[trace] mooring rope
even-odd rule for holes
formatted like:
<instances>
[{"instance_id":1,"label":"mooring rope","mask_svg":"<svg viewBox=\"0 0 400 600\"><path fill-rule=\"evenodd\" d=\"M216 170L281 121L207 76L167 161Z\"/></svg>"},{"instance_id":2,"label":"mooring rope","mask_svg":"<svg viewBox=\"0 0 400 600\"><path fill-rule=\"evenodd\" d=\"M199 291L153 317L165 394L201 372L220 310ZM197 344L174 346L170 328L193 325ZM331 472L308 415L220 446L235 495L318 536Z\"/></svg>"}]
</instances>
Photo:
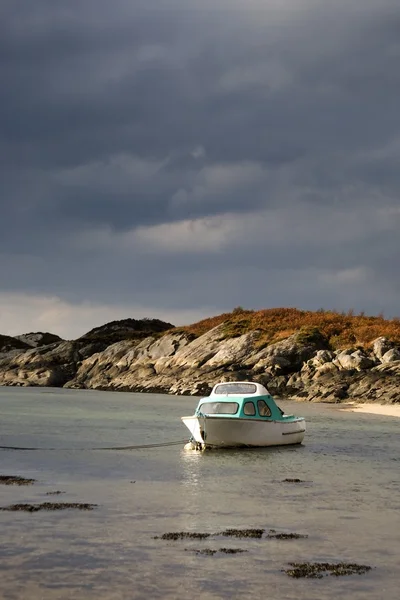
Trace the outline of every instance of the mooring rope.
<instances>
[{"instance_id":1,"label":"mooring rope","mask_svg":"<svg viewBox=\"0 0 400 600\"><path fill-rule=\"evenodd\" d=\"M6 446L0 446L0 450L33 451L86 451L109 450L131 450L151 448L155 448L172 446L177 445L184 444L188 441L186 440L181 440L169 442L154 444L146 444L129 446L113 447L100 447L78 448L57 448L53 447L49 448L37 447L28 447Z\"/></svg>"}]
</instances>

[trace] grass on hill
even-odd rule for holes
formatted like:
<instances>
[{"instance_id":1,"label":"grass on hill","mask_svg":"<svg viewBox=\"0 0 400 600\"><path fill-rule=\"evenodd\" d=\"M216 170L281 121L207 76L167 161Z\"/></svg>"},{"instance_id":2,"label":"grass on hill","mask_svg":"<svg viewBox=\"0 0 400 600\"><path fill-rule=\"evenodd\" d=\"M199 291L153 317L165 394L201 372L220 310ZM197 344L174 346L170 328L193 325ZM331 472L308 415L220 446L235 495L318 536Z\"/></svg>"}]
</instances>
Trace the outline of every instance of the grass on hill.
<instances>
[{"instance_id":1,"label":"grass on hill","mask_svg":"<svg viewBox=\"0 0 400 600\"><path fill-rule=\"evenodd\" d=\"M306 311L293 308L275 308L256 311L243 309L239 307L231 312L208 318L191 325L177 328L173 331L183 331L198 337L225 321L224 338L236 337L253 330L261 331L259 345L267 345L284 339L297 332L305 338L320 333L326 338L333 349L337 349L352 346L368 347L375 338L382 336L400 344L400 319L387 320L380 316L366 316L362 313L356 316L352 311L345 313L324 310L312 311Z\"/></svg>"}]
</instances>

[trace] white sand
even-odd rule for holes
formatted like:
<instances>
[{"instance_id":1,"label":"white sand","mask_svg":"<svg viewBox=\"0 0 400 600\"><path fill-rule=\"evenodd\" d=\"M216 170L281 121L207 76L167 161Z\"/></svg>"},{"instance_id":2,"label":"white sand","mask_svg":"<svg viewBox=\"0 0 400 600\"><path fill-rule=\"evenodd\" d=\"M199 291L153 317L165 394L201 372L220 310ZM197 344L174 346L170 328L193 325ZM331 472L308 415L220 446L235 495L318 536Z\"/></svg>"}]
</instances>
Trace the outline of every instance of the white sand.
<instances>
[{"instance_id":1,"label":"white sand","mask_svg":"<svg viewBox=\"0 0 400 600\"><path fill-rule=\"evenodd\" d=\"M381 404L369 403L364 404L348 403L347 407L340 410L348 410L352 412L367 413L386 416L391 416L400 418L400 404L382 405Z\"/></svg>"}]
</instances>

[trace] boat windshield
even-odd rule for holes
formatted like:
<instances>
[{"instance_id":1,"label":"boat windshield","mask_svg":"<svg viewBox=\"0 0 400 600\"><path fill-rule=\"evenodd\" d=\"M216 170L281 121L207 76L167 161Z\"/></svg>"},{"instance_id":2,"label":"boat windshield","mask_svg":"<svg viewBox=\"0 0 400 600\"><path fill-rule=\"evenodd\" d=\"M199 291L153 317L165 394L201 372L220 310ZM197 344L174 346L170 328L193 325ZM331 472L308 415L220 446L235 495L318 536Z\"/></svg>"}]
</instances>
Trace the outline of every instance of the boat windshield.
<instances>
[{"instance_id":1,"label":"boat windshield","mask_svg":"<svg viewBox=\"0 0 400 600\"><path fill-rule=\"evenodd\" d=\"M199 407L198 412L205 414L230 414L232 415L237 413L239 407L238 403L234 402L205 402Z\"/></svg>"},{"instance_id":2,"label":"boat windshield","mask_svg":"<svg viewBox=\"0 0 400 600\"><path fill-rule=\"evenodd\" d=\"M245 395L252 394L256 393L257 387L254 383L240 382L233 383L225 383L217 385L212 394L224 395L233 394L241 394Z\"/></svg>"}]
</instances>

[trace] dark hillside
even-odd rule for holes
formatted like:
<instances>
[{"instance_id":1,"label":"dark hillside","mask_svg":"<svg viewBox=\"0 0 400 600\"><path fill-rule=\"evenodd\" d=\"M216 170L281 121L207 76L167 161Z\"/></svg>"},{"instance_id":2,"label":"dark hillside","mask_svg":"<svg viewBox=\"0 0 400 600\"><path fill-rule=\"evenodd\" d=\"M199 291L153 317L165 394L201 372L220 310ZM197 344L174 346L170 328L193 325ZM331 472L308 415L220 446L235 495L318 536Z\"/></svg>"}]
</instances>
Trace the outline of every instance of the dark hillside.
<instances>
[{"instance_id":1,"label":"dark hillside","mask_svg":"<svg viewBox=\"0 0 400 600\"><path fill-rule=\"evenodd\" d=\"M0 352L8 352L12 350L26 350L32 347L30 345L18 339L13 337L0 334Z\"/></svg>"},{"instance_id":2,"label":"dark hillside","mask_svg":"<svg viewBox=\"0 0 400 600\"><path fill-rule=\"evenodd\" d=\"M47 332L33 332L24 334L15 336L15 338L27 344L31 347L37 347L44 346L55 343L64 341L63 339L57 335Z\"/></svg>"},{"instance_id":3,"label":"dark hillside","mask_svg":"<svg viewBox=\"0 0 400 600\"><path fill-rule=\"evenodd\" d=\"M79 338L78 342L84 342L88 343L99 342L105 347L116 342L128 339L132 339L139 340L155 334L160 334L175 327L171 324L157 319L150 319L146 318L138 320L129 318L123 320L113 321L101 326L94 328Z\"/></svg>"}]
</instances>

